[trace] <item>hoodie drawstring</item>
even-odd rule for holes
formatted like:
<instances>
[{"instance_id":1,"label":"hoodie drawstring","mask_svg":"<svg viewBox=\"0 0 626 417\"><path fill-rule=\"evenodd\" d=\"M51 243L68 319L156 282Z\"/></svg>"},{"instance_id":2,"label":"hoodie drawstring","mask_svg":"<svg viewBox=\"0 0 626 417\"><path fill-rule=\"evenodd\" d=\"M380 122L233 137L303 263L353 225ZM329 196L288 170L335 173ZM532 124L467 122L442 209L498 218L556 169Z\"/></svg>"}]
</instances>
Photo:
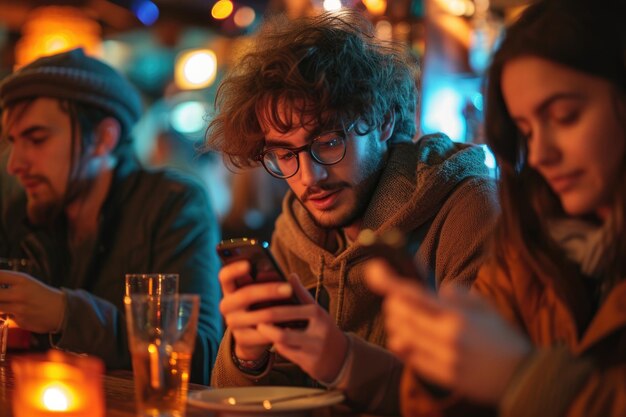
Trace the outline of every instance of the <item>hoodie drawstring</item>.
<instances>
[{"instance_id":1,"label":"hoodie drawstring","mask_svg":"<svg viewBox=\"0 0 626 417\"><path fill-rule=\"evenodd\" d=\"M340 325L342 314L342 310L344 302L344 292L346 277L347 261L343 260L340 265L339 278L338 296L336 313L335 318L335 324L340 327Z\"/></svg>"},{"instance_id":2,"label":"hoodie drawstring","mask_svg":"<svg viewBox=\"0 0 626 417\"><path fill-rule=\"evenodd\" d=\"M317 277L315 293L315 301L318 305L319 303L319 295L320 293L323 280L325 265L325 260L323 255L320 255L320 268Z\"/></svg>"}]
</instances>

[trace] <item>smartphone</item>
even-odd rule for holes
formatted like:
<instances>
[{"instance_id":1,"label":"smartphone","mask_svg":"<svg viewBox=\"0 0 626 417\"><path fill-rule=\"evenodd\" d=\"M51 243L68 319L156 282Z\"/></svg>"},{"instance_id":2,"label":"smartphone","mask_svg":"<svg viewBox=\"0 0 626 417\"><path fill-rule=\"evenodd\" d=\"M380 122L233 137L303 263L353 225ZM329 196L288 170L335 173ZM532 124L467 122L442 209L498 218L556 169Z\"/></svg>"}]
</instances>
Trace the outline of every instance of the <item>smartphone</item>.
<instances>
[{"instance_id":1,"label":"smartphone","mask_svg":"<svg viewBox=\"0 0 626 417\"><path fill-rule=\"evenodd\" d=\"M251 269L249 275L236 281L235 285L238 288L259 283L276 282L289 282L270 252L268 243L258 239L243 237L239 238L222 240L217 247L217 252L224 265L241 260L246 260L250 263ZM256 310L273 306L288 305L297 305L301 304L294 293L290 298L278 300L257 303L250 305L250 310ZM302 329L308 325L308 321L304 320L277 322L276 326Z\"/></svg>"},{"instance_id":2,"label":"smartphone","mask_svg":"<svg viewBox=\"0 0 626 417\"><path fill-rule=\"evenodd\" d=\"M407 251L405 237L398 229L391 229L381 234L379 234L369 229L365 229L360 232L357 238L356 242L362 246L365 250L366 255L373 257L378 257L382 258L389 263L392 268L394 268L399 275L410 278L419 283L426 285L428 276L426 267L419 263L412 254Z\"/></svg>"}]
</instances>

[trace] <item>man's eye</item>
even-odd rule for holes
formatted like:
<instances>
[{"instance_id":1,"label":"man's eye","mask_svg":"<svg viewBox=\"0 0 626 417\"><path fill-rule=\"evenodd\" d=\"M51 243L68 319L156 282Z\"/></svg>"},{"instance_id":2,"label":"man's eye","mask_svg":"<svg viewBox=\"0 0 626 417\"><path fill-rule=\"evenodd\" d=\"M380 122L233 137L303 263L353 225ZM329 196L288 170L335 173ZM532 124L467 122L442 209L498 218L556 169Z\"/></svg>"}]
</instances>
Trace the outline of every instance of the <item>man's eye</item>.
<instances>
[{"instance_id":1,"label":"man's eye","mask_svg":"<svg viewBox=\"0 0 626 417\"><path fill-rule=\"evenodd\" d=\"M28 139L32 144L37 145L44 143L47 139L47 137L29 137L29 139Z\"/></svg>"},{"instance_id":2,"label":"man's eye","mask_svg":"<svg viewBox=\"0 0 626 417\"><path fill-rule=\"evenodd\" d=\"M289 152L283 151L285 152L275 152L276 158L279 160L283 161L287 161L292 159L296 156L295 155L293 152Z\"/></svg>"},{"instance_id":3,"label":"man's eye","mask_svg":"<svg viewBox=\"0 0 626 417\"><path fill-rule=\"evenodd\" d=\"M323 141L318 142L318 145L322 148L333 148L341 145L341 138L337 137L333 137Z\"/></svg>"},{"instance_id":4,"label":"man's eye","mask_svg":"<svg viewBox=\"0 0 626 417\"><path fill-rule=\"evenodd\" d=\"M553 116L557 123L567 125L574 122L578 120L579 114L578 112L568 112L566 113L556 114Z\"/></svg>"}]
</instances>

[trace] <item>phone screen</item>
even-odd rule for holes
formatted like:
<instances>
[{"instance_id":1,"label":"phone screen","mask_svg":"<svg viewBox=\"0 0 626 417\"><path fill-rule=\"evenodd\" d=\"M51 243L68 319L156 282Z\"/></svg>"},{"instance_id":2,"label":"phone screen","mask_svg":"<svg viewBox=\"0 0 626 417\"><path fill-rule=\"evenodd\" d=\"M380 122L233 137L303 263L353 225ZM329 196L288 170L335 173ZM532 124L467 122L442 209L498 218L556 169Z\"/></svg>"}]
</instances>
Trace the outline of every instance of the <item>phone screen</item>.
<instances>
[{"instance_id":1,"label":"phone screen","mask_svg":"<svg viewBox=\"0 0 626 417\"><path fill-rule=\"evenodd\" d=\"M251 271L249 275L236 281L237 288L259 283L276 282L288 282L285 276L271 254L268 243L261 240L248 238L224 239L217 247L217 251L223 263L226 264L241 260L248 260L251 266ZM298 305L300 303L294 293L290 298L286 299L257 303L250 306L250 310L255 310L275 306L284 305ZM279 322L275 324L282 327L299 328L307 327L308 321L292 321L288 322Z\"/></svg>"}]
</instances>

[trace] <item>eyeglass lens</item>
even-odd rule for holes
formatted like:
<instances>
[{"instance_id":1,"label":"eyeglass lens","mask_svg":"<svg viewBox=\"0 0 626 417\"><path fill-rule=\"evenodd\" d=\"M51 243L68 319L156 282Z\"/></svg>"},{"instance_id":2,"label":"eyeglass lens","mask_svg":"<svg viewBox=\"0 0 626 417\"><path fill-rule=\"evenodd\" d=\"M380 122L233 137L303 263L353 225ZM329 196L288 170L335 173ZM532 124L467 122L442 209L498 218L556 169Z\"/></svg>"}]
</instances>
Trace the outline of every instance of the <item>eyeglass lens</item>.
<instances>
[{"instance_id":1,"label":"eyeglass lens","mask_svg":"<svg viewBox=\"0 0 626 417\"><path fill-rule=\"evenodd\" d=\"M314 139L311 144L302 148L293 150L288 148L276 148L266 151L263 155L263 162L265 166L271 174L282 178L286 178L295 174L299 168L299 164L298 153L307 150L318 163L326 165L331 165L337 163L342 160L345 154L345 139L342 132L338 131L323 134Z\"/></svg>"}]
</instances>

